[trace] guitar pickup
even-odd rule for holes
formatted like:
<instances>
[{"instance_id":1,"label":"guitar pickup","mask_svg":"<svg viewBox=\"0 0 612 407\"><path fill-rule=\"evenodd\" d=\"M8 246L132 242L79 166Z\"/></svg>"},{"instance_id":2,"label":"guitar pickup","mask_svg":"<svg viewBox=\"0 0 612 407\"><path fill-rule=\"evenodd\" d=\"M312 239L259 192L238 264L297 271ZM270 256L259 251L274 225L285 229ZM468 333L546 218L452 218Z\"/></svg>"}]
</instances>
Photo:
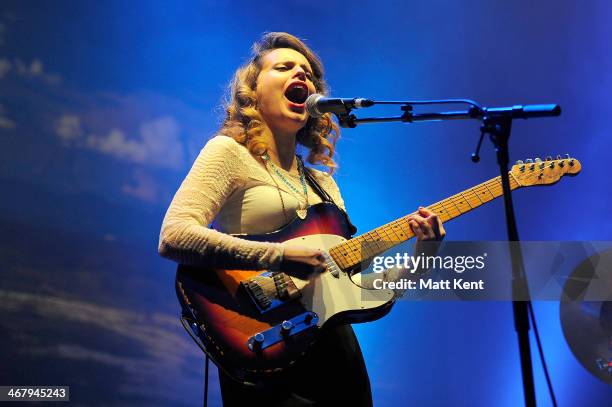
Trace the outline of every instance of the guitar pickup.
<instances>
[{"instance_id":1,"label":"guitar pickup","mask_svg":"<svg viewBox=\"0 0 612 407\"><path fill-rule=\"evenodd\" d=\"M260 312L264 313L281 305L288 301L298 298L302 295L289 276L281 272L272 272L268 271L262 273L255 277L242 282L241 283Z\"/></svg>"}]
</instances>

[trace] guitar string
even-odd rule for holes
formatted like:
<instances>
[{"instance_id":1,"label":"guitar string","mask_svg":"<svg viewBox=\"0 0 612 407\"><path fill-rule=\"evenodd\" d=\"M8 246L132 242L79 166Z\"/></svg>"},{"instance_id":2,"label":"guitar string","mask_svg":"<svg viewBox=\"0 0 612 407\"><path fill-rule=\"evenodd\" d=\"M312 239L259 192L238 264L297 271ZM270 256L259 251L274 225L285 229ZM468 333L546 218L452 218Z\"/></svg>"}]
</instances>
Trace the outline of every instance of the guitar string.
<instances>
[{"instance_id":1,"label":"guitar string","mask_svg":"<svg viewBox=\"0 0 612 407\"><path fill-rule=\"evenodd\" d=\"M454 195L428 207L439 213L443 221L448 220L470 211L492 200L497 198L503 194L503 188L501 185L501 177L499 176L459 193ZM356 251L359 251L359 243L377 241L377 239L368 239L369 236L381 236L381 231L389 237L391 237L387 231L393 229L395 223L400 224L405 223L405 219L400 219L382 227L348 241L341 244L345 247L333 251L344 251L340 253L340 260L337 262L345 267L349 267L359 262L359 258L354 258ZM511 189L515 189L521 186L512 175L513 171L509 172L510 178ZM411 236L404 238L403 233L400 238L394 231L396 239L400 241L404 240L408 240ZM468 207L464 210L460 209L460 205L466 206L466 203ZM539 174L543 173L539 171L531 175ZM368 249L365 254L369 254Z\"/></svg>"},{"instance_id":2,"label":"guitar string","mask_svg":"<svg viewBox=\"0 0 612 407\"><path fill-rule=\"evenodd\" d=\"M439 213L442 220L445 221L466 213L502 195L501 181L500 177L496 177L481 184L459 193L430 206L429 208ZM402 241L410 239L414 234L406 236L400 233L401 237L393 230L396 226L407 225L405 217L378 228L367 234L362 235L341 244L339 245L345 247L334 247L330 249L330 253L335 252L339 252L334 259L339 258L336 262L344 268L349 267L360 262L359 257L354 253L360 251L358 245L365 242L377 241L371 239L368 241L368 236L385 236L390 237L394 244L389 247L394 247L396 241ZM511 181L511 186L514 190L520 185L512 178ZM366 254L370 256L377 253L366 250ZM466 209L462 211L458 205L463 205ZM484 196L490 197L484 200ZM460 204L456 205L458 199ZM393 235L389 232L393 231Z\"/></svg>"},{"instance_id":3,"label":"guitar string","mask_svg":"<svg viewBox=\"0 0 612 407\"><path fill-rule=\"evenodd\" d=\"M471 188L442 200L428 207L436 212L445 212L449 216L446 221L468 212L490 201L499 197L503 194L503 188L501 185L501 177L498 176ZM346 245L357 244L356 238L361 243L375 243L380 250L380 245L385 243L375 238L368 241L367 236L385 237L394 239L390 232L394 228L394 224L400 226L403 224L409 226L407 217L416 214L417 212L412 213L373 230L362 235L344 242L329 249L331 260L335 263L342 263L342 261L336 261L331 255L331 251L338 251L340 246ZM415 236L410 228L404 239L404 234L400 237L394 231L395 238L400 242L409 240ZM455 202L457 199L461 199L461 203L467 203L469 209L462 211ZM510 180L512 190L520 186L512 177ZM490 194L490 199L483 201L479 193L483 195ZM450 211L447 206L450 202L457 210ZM471 202L476 202L473 198L470 202L470 195L478 199L474 207ZM397 245L396 240L387 242L392 245L389 248ZM277 284L273 282L262 282L268 287L273 284ZM346 259L351 255L343 255L341 258ZM360 262L358 258L354 259L347 260ZM349 252L354 255L355 248ZM288 282L284 281L282 285L286 286ZM441 207L442 210L434 210ZM377 252L371 252L373 256ZM330 262L326 260L326 265ZM464 195L468 195L467 199ZM387 249L383 249L380 253Z\"/></svg>"},{"instance_id":4,"label":"guitar string","mask_svg":"<svg viewBox=\"0 0 612 407\"><path fill-rule=\"evenodd\" d=\"M463 198L463 201L467 201L470 207L471 208L465 211L462 211L457 208L456 213L452 213L456 211L450 211L446 203L450 202L453 203L453 199L459 198L457 196L453 196L442 201L436 204L430 206L431 209L438 209L437 212L441 212L443 215L445 211L453 217L455 217L459 215L467 212L481 205L487 201L483 202L481 198L478 197L478 194L474 193L477 191L479 192L486 186L482 185L474 187L467 191L457 194L458 195L468 194L470 191L480 202L474 206L468 202L471 200ZM390 226L394 223L397 223L406 225L407 223L405 217L392 222L388 225L383 226L383 228ZM365 235L360 236L354 239L358 239L367 241L368 234L363 234ZM489 188L487 188L487 192L491 193L491 200L497 197L494 194L490 192ZM395 238L398 240L404 240L395 234ZM378 228L372 232L376 233L382 229ZM495 184L496 178L490 181L493 181ZM407 215L409 216L417 212ZM350 251L354 251L354 249ZM456 206L456 204L453 205ZM388 236L391 237L393 236ZM347 256L342 256L345 257Z\"/></svg>"}]
</instances>

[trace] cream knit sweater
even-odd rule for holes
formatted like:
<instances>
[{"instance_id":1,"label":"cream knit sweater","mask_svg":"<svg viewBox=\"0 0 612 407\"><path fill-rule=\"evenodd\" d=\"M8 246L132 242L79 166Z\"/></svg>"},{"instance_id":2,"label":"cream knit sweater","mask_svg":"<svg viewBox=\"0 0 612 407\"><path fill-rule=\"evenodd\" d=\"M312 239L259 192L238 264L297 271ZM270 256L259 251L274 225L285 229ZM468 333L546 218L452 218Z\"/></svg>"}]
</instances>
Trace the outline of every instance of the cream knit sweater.
<instances>
[{"instance_id":1,"label":"cream knit sweater","mask_svg":"<svg viewBox=\"0 0 612 407\"><path fill-rule=\"evenodd\" d=\"M295 216L295 210L303 200L276 175L267 171L264 165L250 154L246 148L229 137L218 135L211 139L201 151L188 174L176 193L166 213L161 229L158 252L164 257L186 265L232 269L275 269L281 264L283 253L283 243L253 242L229 234L257 234L276 230ZM344 203L334 179L326 173L310 169L317 181L344 211ZM302 189L299 179L279 168L287 181L293 184L298 191ZM322 201L308 186L308 204L312 205ZM278 193L282 194L286 216ZM208 227L214 221L215 230Z\"/></svg>"}]
</instances>

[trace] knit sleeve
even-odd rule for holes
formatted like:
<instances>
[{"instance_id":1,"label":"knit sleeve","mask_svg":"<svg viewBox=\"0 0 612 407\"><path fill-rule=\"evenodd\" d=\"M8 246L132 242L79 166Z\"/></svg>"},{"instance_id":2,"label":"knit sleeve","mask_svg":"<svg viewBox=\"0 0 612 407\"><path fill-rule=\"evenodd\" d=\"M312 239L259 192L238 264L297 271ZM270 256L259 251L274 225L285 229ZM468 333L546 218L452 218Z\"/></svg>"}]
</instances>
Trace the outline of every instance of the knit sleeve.
<instances>
[{"instance_id":1,"label":"knit sleeve","mask_svg":"<svg viewBox=\"0 0 612 407\"><path fill-rule=\"evenodd\" d=\"M208 227L232 192L241 181L240 176L243 166L236 151L237 145L233 139L225 136L216 136L207 143L196 159L191 169L176 193L165 215L161 229L158 251L160 255L181 264L202 267L233 269L257 269L278 268L282 259L283 247L280 243L253 242L216 231Z\"/></svg>"}]
</instances>

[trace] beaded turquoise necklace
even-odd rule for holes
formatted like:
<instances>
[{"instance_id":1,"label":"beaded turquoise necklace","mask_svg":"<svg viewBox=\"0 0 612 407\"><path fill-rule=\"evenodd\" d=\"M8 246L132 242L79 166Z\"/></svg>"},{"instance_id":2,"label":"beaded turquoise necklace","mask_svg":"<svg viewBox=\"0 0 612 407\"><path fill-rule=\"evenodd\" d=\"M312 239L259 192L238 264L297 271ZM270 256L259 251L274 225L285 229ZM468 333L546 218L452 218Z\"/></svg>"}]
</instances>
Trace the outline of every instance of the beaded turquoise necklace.
<instances>
[{"instance_id":1,"label":"beaded turquoise necklace","mask_svg":"<svg viewBox=\"0 0 612 407\"><path fill-rule=\"evenodd\" d=\"M306 218L308 206L308 197L303 164L299 156L297 156L297 164L300 181L302 188L302 193L282 174L280 170L271 160L268 154L266 153L261 156L267 168L268 167L276 174L278 178L294 192L298 195L303 195L303 199L305 203L303 209L301 206L301 199L298 199L298 207L296 210L296 215L302 219ZM279 192L279 196L281 200L281 204L286 217L286 210L280 189L277 183L277 188ZM276 184L276 181L273 177L273 180Z\"/></svg>"}]
</instances>

